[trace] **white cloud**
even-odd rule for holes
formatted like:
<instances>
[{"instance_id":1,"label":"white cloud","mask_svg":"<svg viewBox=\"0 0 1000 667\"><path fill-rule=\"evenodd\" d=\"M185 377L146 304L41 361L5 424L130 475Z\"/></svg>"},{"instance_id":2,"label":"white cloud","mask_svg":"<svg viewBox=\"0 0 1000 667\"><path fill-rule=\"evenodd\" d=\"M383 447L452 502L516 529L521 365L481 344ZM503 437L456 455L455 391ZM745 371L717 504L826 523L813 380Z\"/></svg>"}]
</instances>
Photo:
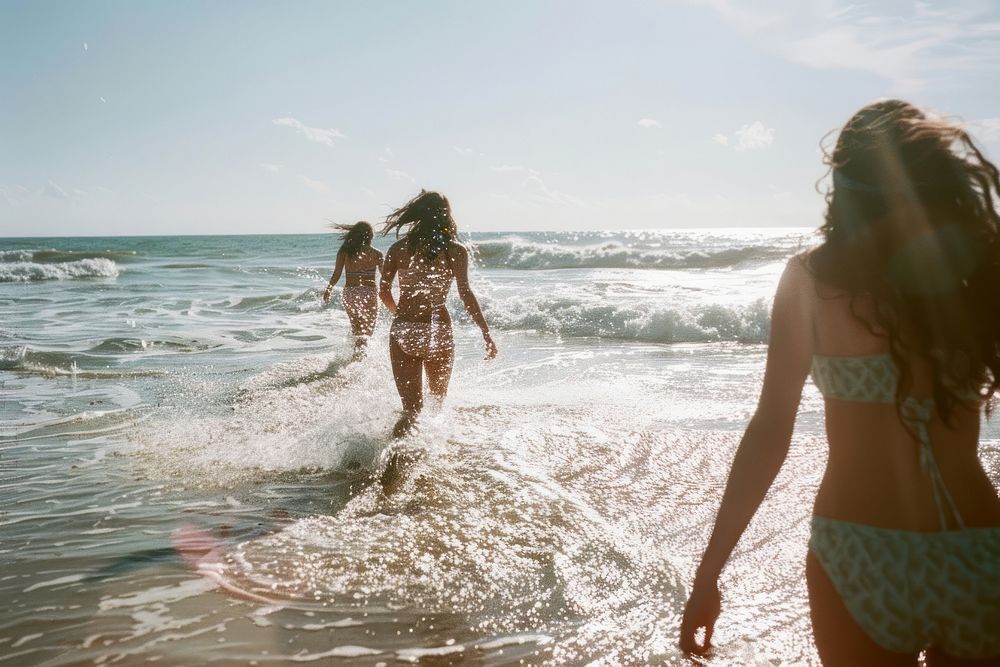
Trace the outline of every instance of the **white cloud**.
<instances>
[{"instance_id":1,"label":"white cloud","mask_svg":"<svg viewBox=\"0 0 1000 667\"><path fill-rule=\"evenodd\" d=\"M97 186L95 189L103 194L113 194L112 190L104 186Z\"/></svg>"},{"instance_id":2,"label":"white cloud","mask_svg":"<svg viewBox=\"0 0 1000 667\"><path fill-rule=\"evenodd\" d=\"M727 146L729 144L729 140L727 136L721 133L716 133L712 138L713 141L723 146Z\"/></svg>"},{"instance_id":3,"label":"white cloud","mask_svg":"<svg viewBox=\"0 0 1000 667\"><path fill-rule=\"evenodd\" d=\"M460 147L456 145L453 148L455 152L461 155L473 155L477 153L473 149L464 147Z\"/></svg>"},{"instance_id":4,"label":"white cloud","mask_svg":"<svg viewBox=\"0 0 1000 667\"><path fill-rule=\"evenodd\" d=\"M50 180L42 190L42 193L47 196L58 199L67 199L71 197L70 193L54 182Z\"/></svg>"},{"instance_id":5,"label":"white cloud","mask_svg":"<svg viewBox=\"0 0 1000 667\"><path fill-rule=\"evenodd\" d=\"M762 48L794 62L817 69L853 70L877 76L889 83L889 92L895 95L909 94L924 89L931 81L948 82L959 72L966 77L976 73L986 77L1000 66L1000 50L990 38L997 32L990 2L949 3L936 10L929 2L912 2L852 3L838 0L792 3L783 0L685 0L690 3L709 8L724 20L734 25Z\"/></svg>"},{"instance_id":6,"label":"white cloud","mask_svg":"<svg viewBox=\"0 0 1000 667\"><path fill-rule=\"evenodd\" d=\"M970 122L966 124L966 129L976 138L985 142L989 142L1000 141L1000 116L993 118L988 118Z\"/></svg>"},{"instance_id":7,"label":"white cloud","mask_svg":"<svg viewBox=\"0 0 1000 667\"><path fill-rule=\"evenodd\" d=\"M530 197L535 201L540 203L560 205L571 205L581 207L588 206L583 200L563 192L551 189L546 184L537 174L531 174L522 183L522 187L528 191Z\"/></svg>"},{"instance_id":8,"label":"white cloud","mask_svg":"<svg viewBox=\"0 0 1000 667\"><path fill-rule=\"evenodd\" d=\"M313 179L303 174L298 174L298 179L307 187L317 192L324 193L329 193L329 187L320 181Z\"/></svg>"},{"instance_id":9,"label":"white cloud","mask_svg":"<svg viewBox=\"0 0 1000 667\"><path fill-rule=\"evenodd\" d=\"M380 162L387 163L394 157L394 153L391 149L387 147L388 148L384 148L379 158L378 159Z\"/></svg>"},{"instance_id":10,"label":"white cloud","mask_svg":"<svg viewBox=\"0 0 1000 667\"><path fill-rule=\"evenodd\" d=\"M272 123L276 125L288 127L294 129L311 141L320 143L331 147L335 147L335 140L347 137L335 128L324 129L306 126L300 121L291 117L273 118Z\"/></svg>"},{"instance_id":11,"label":"white cloud","mask_svg":"<svg viewBox=\"0 0 1000 667\"><path fill-rule=\"evenodd\" d=\"M643 118L638 121L638 125L643 128L649 129L654 128L662 128L662 126L657 120L648 118Z\"/></svg>"},{"instance_id":12,"label":"white cloud","mask_svg":"<svg viewBox=\"0 0 1000 667\"><path fill-rule=\"evenodd\" d=\"M749 125L744 124L740 129L736 130L735 134L737 141L735 149L739 151L761 149L766 147L772 144L774 140L775 129L766 127L761 121L756 121Z\"/></svg>"},{"instance_id":13,"label":"white cloud","mask_svg":"<svg viewBox=\"0 0 1000 667\"><path fill-rule=\"evenodd\" d=\"M271 173L277 173L281 171L283 167L281 165L269 163L260 163L259 165L262 169Z\"/></svg>"},{"instance_id":14,"label":"white cloud","mask_svg":"<svg viewBox=\"0 0 1000 667\"><path fill-rule=\"evenodd\" d=\"M527 174L533 176L539 176L542 174L537 170L519 165L505 165L490 166L491 170L497 173L506 173Z\"/></svg>"},{"instance_id":15,"label":"white cloud","mask_svg":"<svg viewBox=\"0 0 1000 667\"><path fill-rule=\"evenodd\" d=\"M83 45L83 49L86 53L89 50L88 43L84 42Z\"/></svg>"},{"instance_id":16,"label":"white cloud","mask_svg":"<svg viewBox=\"0 0 1000 667\"><path fill-rule=\"evenodd\" d=\"M28 189L20 185L16 185L9 187L0 187L0 197L10 205L13 206L17 206L27 198L29 194Z\"/></svg>"},{"instance_id":17,"label":"white cloud","mask_svg":"<svg viewBox=\"0 0 1000 667\"><path fill-rule=\"evenodd\" d=\"M372 189L362 186L361 188L360 186L360 191L364 194L369 197L375 197L375 193Z\"/></svg>"},{"instance_id":18,"label":"white cloud","mask_svg":"<svg viewBox=\"0 0 1000 667\"><path fill-rule=\"evenodd\" d=\"M415 183L415 179L409 174L404 171L393 169L387 168L386 173L388 177L394 180L401 181L405 181Z\"/></svg>"}]
</instances>

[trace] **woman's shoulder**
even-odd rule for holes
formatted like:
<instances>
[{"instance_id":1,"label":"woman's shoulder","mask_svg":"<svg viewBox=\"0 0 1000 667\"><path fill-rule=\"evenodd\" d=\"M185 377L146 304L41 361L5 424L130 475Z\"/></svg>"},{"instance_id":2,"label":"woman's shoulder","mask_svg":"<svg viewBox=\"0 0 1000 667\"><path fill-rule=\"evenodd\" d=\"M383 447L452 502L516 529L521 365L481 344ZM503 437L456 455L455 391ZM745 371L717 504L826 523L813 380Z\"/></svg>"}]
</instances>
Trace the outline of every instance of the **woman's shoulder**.
<instances>
[{"instance_id":1,"label":"woman's shoulder","mask_svg":"<svg viewBox=\"0 0 1000 667\"><path fill-rule=\"evenodd\" d=\"M406 238L401 238L392 243L389 248L388 253L397 253L403 251L407 249L407 242Z\"/></svg>"},{"instance_id":2,"label":"woman's shoulder","mask_svg":"<svg viewBox=\"0 0 1000 667\"><path fill-rule=\"evenodd\" d=\"M821 245L800 252L791 257L786 268L786 274L798 284L809 288L809 294L825 301L835 300L850 296L850 292L823 277L828 271L820 270L826 260L821 254Z\"/></svg>"},{"instance_id":3,"label":"woman's shoulder","mask_svg":"<svg viewBox=\"0 0 1000 667\"><path fill-rule=\"evenodd\" d=\"M815 279L811 266L812 249L808 249L797 253L790 257L787 262L784 270L783 281L791 279L798 283L813 283Z\"/></svg>"},{"instance_id":4,"label":"woman's shoulder","mask_svg":"<svg viewBox=\"0 0 1000 667\"><path fill-rule=\"evenodd\" d=\"M795 266L797 269L809 271L814 253L817 248L807 248L792 255L788 262L789 266Z\"/></svg>"},{"instance_id":5,"label":"woman's shoulder","mask_svg":"<svg viewBox=\"0 0 1000 667\"><path fill-rule=\"evenodd\" d=\"M811 310L811 305L824 288L817 280L811 264L813 250L809 249L795 254L788 259L778 285L776 297L786 300L790 299L796 302L801 306Z\"/></svg>"}]
</instances>

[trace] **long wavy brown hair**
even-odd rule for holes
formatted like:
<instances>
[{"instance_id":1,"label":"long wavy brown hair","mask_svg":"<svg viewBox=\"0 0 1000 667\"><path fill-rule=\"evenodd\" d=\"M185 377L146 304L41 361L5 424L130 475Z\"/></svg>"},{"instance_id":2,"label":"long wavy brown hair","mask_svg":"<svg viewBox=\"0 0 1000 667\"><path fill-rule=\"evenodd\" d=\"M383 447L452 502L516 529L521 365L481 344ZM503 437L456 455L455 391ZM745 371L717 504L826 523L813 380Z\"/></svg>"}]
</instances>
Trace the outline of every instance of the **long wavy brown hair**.
<instances>
[{"instance_id":1,"label":"long wavy brown hair","mask_svg":"<svg viewBox=\"0 0 1000 667\"><path fill-rule=\"evenodd\" d=\"M843 127L833 150L825 156L832 173L832 188L827 191L825 222L820 229L824 242L810 254L810 267L818 280L850 294L852 312L874 334L888 337L891 355L900 373L896 400L898 409L913 384L912 359L922 360L932 369L934 403L947 424L954 408L976 395L989 400L1000 385L1000 216L997 211L1000 182L997 167L987 160L960 125L924 112L906 101L886 100L863 107ZM872 299L874 316L859 314L858 299Z\"/></svg>"},{"instance_id":2,"label":"long wavy brown hair","mask_svg":"<svg viewBox=\"0 0 1000 667\"><path fill-rule=\"evenodd\" d=\"M458 241L458 233L457 226L452 216L450 204L445 196L437 192L421 190L421 192L401 207L387 216L381 232L383 236L395 231L397 238L402 234L411 252L432 259Z\"/></svg>"},{"instance_id":3,"label":"long wavy brown hair","mask_svg":"<svg viewBox=\"0 0 1000 667\"><path fill-rule=\"evenodd\" d=\"M364 249L371 246L374 233L372 226L367 221L359 221L351 225L341 224L337 224L333 227L341 232L340 238L342 242L339 250L344 252L350 257L354 257Z\"/></svg>"}]
</instances>

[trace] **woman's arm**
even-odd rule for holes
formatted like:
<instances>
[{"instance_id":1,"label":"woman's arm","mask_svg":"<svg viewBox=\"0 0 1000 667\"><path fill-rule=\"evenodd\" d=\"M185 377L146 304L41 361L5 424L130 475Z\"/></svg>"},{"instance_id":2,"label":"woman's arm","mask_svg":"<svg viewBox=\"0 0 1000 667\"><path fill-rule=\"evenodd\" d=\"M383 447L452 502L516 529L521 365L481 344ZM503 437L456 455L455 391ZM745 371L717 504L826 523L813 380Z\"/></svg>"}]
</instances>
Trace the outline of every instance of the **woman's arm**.
<instances>
[{"instance_id":1,"label":"woman's arm","mask_svg":"<svg viewBox=\"0 0 1000 667\"><path fill-rule=\"evenodd\" d=\"M680 643L684 651L701 654L709 648L712 631L720 609L720 596L716 582L727 560L765 496L787 455L803 386L811 365L813 342L811 308L812 278L798 255L790 261L783 274L774 299L768 352L763 385L757 409L742 439L735 456L712 534L697 571L681 625ZM695 641L695 631L701 627L706 627L704 643L699 646Z\"/></svg>"},{"instance_id":2,"label":"woman's arm","mask_svg":"<svg viewBox=\"0 0 1000 667\"><path fill-rule=\"evenodd\" d=\"M497 354L497 347L490 334L487 323L477 299L469 284L468 271L469 257L467 249L460 245L455 245L451 250L452 269L455 277L459 295L467 312L482 332L486 348L486 359L493 359Z\"/></svg>"},{"instance_id":3,"label":"woman's arm","mask_svg":"<svg viewBox=\"0 0 1000 667\"><path fill-rule=\"evenodd\" d=\"M392 292L392 283L398 270L399 258L399 250L395 244L389 250L380 266L380 282L379 295L382 302L391 314L395 315L396 311L396 304Z\"/></svg>"},{"instance_id":4,"label":"woman's arm","mask_svg":"<svg viewBox=\"0 0 1000 667\"><path fill-rule=\"evenodd\" d=\"M340 250L337 254L334 270L330 280L323 294L323 299L324 303L329 303L333 287L339 280L345 264L346 253Z\"/></svg>"}]
</instances>

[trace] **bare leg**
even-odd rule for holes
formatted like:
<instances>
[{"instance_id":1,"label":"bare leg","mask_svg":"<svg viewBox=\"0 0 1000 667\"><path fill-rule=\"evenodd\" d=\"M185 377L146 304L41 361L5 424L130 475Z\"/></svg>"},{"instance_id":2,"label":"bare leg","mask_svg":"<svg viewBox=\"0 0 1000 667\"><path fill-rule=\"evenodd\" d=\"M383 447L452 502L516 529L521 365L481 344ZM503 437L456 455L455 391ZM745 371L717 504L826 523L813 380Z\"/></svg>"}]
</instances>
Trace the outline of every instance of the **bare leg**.
<instances>
[{"instance_id":1,"label":"bare leg","mask_svg":"<svg viewBox=\"0 0 1000 667\"><path fill-rule=\"evenodd\" d=\"M407 355L390 335L390 356L396 387L401 399L403 410L403 416L397 424L392 437L400 437L406 433L423 406L422 369L423 364L420 358ZM406 425L405 430L399 432L405 420Z\"/></svg>"},{"instance_id":2,"label":"bare leg","mask_svg":"<svg viewBox=\"0 0 1000 667\"><path fill-rule=\"evenodd\" d=\"M429 392L437 398L443 400L447 393L453 368L454 354L454 348L449 348L448 350L434 354L424 361L424 367L427 377Z\"/></svg>"},{"instance_id":3,"label":"bare leg","mask_svg":"<svg viewBox=\"0 0 1000 667\"><path fill-rule=\"evenodd\" d=\"M806 573L813 630L816 645L822 664L830 666L850 665L859 667L904 665L913 666L917 664L917 654L898 653L889 651L876 644L857 624L847 609L822 566L813 554L809 552L806 565Z\"/></svg>"},{"instance_id":4,"label":"bare leg","mask_svg":"<svg viewBox=\"0 0 1000 667\"><path fill-rule=\"evenodd\" d=\"M412 429L423 404L422 371L423 363L420 358L407 355L390 335L390 354L395 382L403 407L403 413L393 428L392 438L397 439L407 435ZM384 492L388 494L397 488L402 480L401 459L399 453L393 452L390 456L381 479Z\"/></svg>"},{"instance_id":5,"label":"bare leg","mask_svg":"<svg viewBox=\"0 0 1000 667\"><path fill-rule=\"evenodd\" d=\"M355 339L353 360L357 361L364 357L367 340L367 336L362 333L364 326L363 321L360 316L359 311L353 308L345 308L351 325L352 333Z\"/></svg>"},{"instance_id":6,"label":"bare leg","mask_svg":"<svg viewBox=\"0 0 1000 667\"><path fill-rule=\"evenodd\" d=\"M370 295L364 297L351 299L349 303L345 301L345 310L348 316L355 339L354 360L361 360L365 355L368 338L373 334L377 315L377 301L373 290Z\"/></svg>"}]
</instances>

